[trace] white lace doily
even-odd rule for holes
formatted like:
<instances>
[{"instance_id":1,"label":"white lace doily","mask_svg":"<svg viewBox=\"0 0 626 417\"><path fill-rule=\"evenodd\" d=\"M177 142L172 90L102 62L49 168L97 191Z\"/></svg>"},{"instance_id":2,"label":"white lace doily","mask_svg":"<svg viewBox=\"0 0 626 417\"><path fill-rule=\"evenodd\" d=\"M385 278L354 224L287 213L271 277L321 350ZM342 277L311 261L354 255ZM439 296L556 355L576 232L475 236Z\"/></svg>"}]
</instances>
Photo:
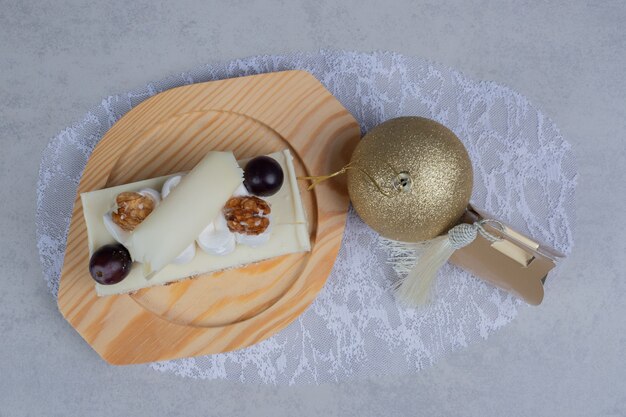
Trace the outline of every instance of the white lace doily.
<instances>
[{"instance_id":1,"label":"white lace doily","mask_svg":"<svg viewBox=\"0 0 626 417\"><path fill-rule=\"evenodd\" d=\"M216 66L207 66L153 83L131 92L106 98L80 121L53 138L43 154L38 185L36 218L38 246L45 279L56 297L72 206L81 173L94 146L115 121L146 98L169 88L191 83L287 69L304 69L314 74L358 119L364 132L384 120L401 115L420 115L437 120L452 129L466 145L474 165L475 183L472 202L519 229L567 254L573 245L571 226L574 220L575 165L569 144L562 138L554 124L517 92L492 82L474 82L455 70L423 60L392 53L367 53L324 51L318 53L251 57ZM235 352L150 364L153 369L194 378L257 381L280 384L336 380L382 373L404 373L418 370L436 361L446 353L489 335L512 320L522 303L512 296L494 288L453 266L445 266L436 287L436 300L430 307L419 311L399 307L388 288L396 278L378 244L378 236L351 211L348 217L342 248L326 285L310 308L299 318L280 333L257 345Z\"/></svg>"}]
</instances>

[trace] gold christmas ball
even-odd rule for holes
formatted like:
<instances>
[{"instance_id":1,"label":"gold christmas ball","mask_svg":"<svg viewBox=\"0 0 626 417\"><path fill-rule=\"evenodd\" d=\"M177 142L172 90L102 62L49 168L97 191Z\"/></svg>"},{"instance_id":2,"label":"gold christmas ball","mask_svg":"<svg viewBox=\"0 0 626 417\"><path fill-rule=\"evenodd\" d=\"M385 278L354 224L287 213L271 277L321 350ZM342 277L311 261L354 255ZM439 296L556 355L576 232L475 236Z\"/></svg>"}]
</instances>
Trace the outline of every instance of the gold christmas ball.
<instances>
[{"instance_id":1,"label":"gold christmas ball","mask_svg":"<svg viewBox=\"0 0 626 417\"><path fill-rule=\"evenodd\" d=\"M428 240L442 234L455 225L462 215L469 202L473 184L472 165L465 147L452 131L435 121L420 117L400 117L380 124L367 133L359 143L352 156L348 171L348 190L353 206L363 221L383 236L390 239L408 242Z\"/></svg>"}]
</instances>

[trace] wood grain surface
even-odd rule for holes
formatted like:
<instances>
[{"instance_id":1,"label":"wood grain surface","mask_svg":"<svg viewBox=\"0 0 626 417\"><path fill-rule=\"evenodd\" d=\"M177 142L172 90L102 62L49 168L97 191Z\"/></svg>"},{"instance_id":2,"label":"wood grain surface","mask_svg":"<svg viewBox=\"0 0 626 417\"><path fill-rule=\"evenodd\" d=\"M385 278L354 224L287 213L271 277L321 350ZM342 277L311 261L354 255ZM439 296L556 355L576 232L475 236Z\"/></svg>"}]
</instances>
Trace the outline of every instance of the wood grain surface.
<instances>
[{"instance_id":1,"label":"wood grain surface","mask_svg":"<svg viewBox=\"0 0 626 417\"><path fill-rule=\"evenodd\" d=\"M229 351L245 347L271 336L286 326L305 310L323 286L331 270L340 246L349 202L344 180L325 182L309 193L304 183L299 185L309 222L312 248L311 253L287 255L238 269L205 275L170 285L142 290L132 295L97 297L88 269L89 256L86 230L80 199L77 195L70 226L57 303L63 315L90 345L107 361L114 364L132 364ZM80 182L78 194L130 182L191 169L209 150L232 150L239 159L290 148L298 176L334 172L347 163L360 135L358 124L346 109L311 75L302 71L286 71L177 87L159 94L145 101L130 111L109 130L93 151Z\"/></svg>"}]
</instances>

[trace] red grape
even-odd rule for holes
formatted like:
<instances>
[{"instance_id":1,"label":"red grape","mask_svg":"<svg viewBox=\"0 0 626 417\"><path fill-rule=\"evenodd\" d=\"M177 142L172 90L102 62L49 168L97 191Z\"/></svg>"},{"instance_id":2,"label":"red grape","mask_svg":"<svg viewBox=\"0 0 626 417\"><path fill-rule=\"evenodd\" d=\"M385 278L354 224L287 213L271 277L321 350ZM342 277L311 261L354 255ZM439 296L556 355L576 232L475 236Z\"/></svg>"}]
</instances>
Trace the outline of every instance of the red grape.
<instances>
[{"instance_id":1,"label":"red grape","mask_svg":"<svg viewBox=\"0 0 626 417\"><path fill-rule=\"evenodd\" d=\"M121 243L105 245L96 250L91 257L89 265L89 270L92 277L96 282L105 285L110 285L118 283L124 279L130 272L132 264L132 260L129 251Z\"/></svg>"},{"instance_id":2,"label":"red grape","mask_svg":"<svg viewBox=\"0 0 626 417\"><path fill-rule=\"evenodd\" d=\"M247 190L254 195L265 197L276 194L280 189L284 180L284 173L279 163L271 157L261 156L250 160L245 167L244 172L244 184Z\"/></svg>"}]
</instances>

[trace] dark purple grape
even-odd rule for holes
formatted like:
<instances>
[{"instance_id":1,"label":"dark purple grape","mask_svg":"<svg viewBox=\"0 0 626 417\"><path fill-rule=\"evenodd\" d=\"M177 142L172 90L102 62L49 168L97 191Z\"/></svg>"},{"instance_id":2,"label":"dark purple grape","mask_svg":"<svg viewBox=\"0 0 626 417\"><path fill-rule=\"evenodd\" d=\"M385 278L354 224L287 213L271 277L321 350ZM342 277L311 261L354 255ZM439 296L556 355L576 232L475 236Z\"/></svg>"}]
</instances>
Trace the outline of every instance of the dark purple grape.
<instances>
[{"instance_id":1,"label":"dark purple grape","mask_svg":"<svg viewBox=\"0 0 626 417\"><path fill-rule=\"evenodd\" d=\"M284 173L279 163L271 157L261 156L252 159L248 162L244 170L244 184L247 190L254 195L264 197L270 196L276 194L280 189L284 180Z\"/></svg>"},{"instance_id":2,"label":"dark purple grape","mask_svg":"<svg viewBox=\"0 0 626 417\"><path fill-rule=\"evenodd\" d=\"M129 273L131 269L132 263L131 257L129 251L121 243L105 245L96 250L91 257L89 265L89 270L91 275L96 282L105 285L110 285L118 283L124 279Z\"/></svg>"}]
</instances>

